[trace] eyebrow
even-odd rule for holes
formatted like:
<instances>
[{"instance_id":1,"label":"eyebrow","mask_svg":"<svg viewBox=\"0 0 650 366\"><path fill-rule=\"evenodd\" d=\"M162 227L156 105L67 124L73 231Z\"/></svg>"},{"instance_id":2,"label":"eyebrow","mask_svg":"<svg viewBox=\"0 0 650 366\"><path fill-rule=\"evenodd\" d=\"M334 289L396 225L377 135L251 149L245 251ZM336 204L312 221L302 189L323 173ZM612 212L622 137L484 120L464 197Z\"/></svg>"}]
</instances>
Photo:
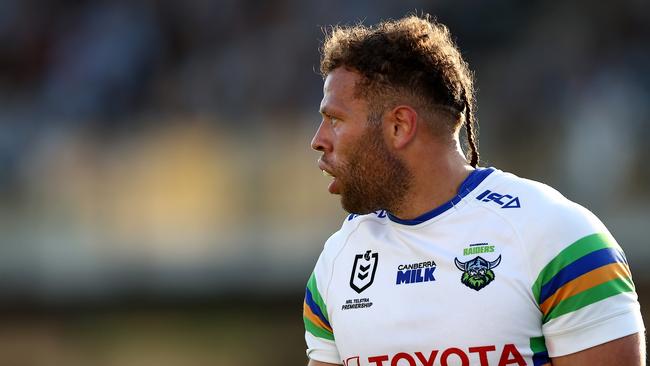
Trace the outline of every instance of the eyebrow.
<instances>
[{"instance_id":1,"label":"eyebrow","mask_svg":"<svg viewBox=\"0 0 650 366\"><path fill-rule=\"evenodd\" d=\"M338 116L342 115L342 112L338 110L334 109L333 109L330 107L321 107L320 109L319 107L319 112L321 115L328 116L333 116L337 115Z\"/></svg>"}]
</instances>

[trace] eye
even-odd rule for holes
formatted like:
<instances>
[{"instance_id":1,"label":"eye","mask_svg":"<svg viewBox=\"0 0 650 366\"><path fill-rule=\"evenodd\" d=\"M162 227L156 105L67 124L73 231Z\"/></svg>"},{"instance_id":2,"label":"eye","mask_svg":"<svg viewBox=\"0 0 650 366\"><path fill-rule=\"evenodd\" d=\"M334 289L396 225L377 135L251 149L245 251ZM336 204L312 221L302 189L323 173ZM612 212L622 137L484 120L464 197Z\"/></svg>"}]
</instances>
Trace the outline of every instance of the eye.
<instances>
[{"instance_id":1,"label":"eye","mask_svg":"<svg viewBox=\"0 0 650 366\"><path fill-rule=\"evenodd\" d=\"M336 118L338 117L329 116L330 122L331 125L334 126L338 124L339 121L340 123L340 119Z\"/></svg>"}]
</instances>

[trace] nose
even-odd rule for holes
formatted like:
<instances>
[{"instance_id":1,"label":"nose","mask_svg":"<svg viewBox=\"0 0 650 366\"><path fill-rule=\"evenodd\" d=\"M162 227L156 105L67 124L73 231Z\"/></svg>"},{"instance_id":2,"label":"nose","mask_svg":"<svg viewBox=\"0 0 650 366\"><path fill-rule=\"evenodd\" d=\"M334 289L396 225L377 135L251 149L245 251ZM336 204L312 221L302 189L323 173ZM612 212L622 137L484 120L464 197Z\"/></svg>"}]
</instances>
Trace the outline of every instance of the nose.
<instances>
[{"instance_id":1,"label":"nose","mask_svg":"<svg viewBox=\"0 0 650 366\"><path fill-rule=\"evenodd\" d=\"M331 151L331 147L332 147L330 139L326 130L326 125L323 120L319 126L315 134L312 139L311 144L311 148L317 151L324 152Z\"/></svg>"}]
</instances>

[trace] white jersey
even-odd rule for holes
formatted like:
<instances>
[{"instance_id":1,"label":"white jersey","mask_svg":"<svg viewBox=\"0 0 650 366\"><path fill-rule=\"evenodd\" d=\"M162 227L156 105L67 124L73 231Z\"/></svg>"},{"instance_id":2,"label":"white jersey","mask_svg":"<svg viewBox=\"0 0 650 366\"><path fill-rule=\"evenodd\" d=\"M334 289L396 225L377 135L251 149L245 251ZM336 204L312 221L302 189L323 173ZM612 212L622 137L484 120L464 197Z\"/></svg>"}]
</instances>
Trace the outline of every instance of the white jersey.
<instances>
[{"instance_id":1,"label":"white jersey","mask_svg":"<svg viewBox=\"0 0 650 366\"><path fill-rule=\"evenodd\" d=\"M570 201L548 186L491 168L475 170L461 185L458 195L445 204L413 220L402 220L383 211L361 216L350 215L339 230L328 240L308 282L304 305L307 351L309 359L349 366L371 365L376 366L463 366L544 365L552 357L565 355L645 330L627 262L622 250L602 223L588 210Z\"/></svg>"}]
</instances>

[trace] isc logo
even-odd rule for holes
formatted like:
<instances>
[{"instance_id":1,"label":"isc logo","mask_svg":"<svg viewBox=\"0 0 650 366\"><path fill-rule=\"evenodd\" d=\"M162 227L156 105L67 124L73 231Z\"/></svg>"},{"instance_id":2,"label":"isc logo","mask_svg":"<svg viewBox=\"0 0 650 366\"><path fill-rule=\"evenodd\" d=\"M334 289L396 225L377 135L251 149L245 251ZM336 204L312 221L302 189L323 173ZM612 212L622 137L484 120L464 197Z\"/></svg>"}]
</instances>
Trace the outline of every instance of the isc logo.
<instances>
[{"instance_id":1,"label":"isc logo","mask_svg":"<svg viewBox=\"0 0 650 366\"><path fill-rule=\"evenodd\" d=\"M514 197L510 195L506 194L502 194L491 192L490 190L486 190L478 196L475 198L483 202L493 202L497 204L503 208L521 208L520 202L518 197Z\"/></svg>"}]
</instances>

